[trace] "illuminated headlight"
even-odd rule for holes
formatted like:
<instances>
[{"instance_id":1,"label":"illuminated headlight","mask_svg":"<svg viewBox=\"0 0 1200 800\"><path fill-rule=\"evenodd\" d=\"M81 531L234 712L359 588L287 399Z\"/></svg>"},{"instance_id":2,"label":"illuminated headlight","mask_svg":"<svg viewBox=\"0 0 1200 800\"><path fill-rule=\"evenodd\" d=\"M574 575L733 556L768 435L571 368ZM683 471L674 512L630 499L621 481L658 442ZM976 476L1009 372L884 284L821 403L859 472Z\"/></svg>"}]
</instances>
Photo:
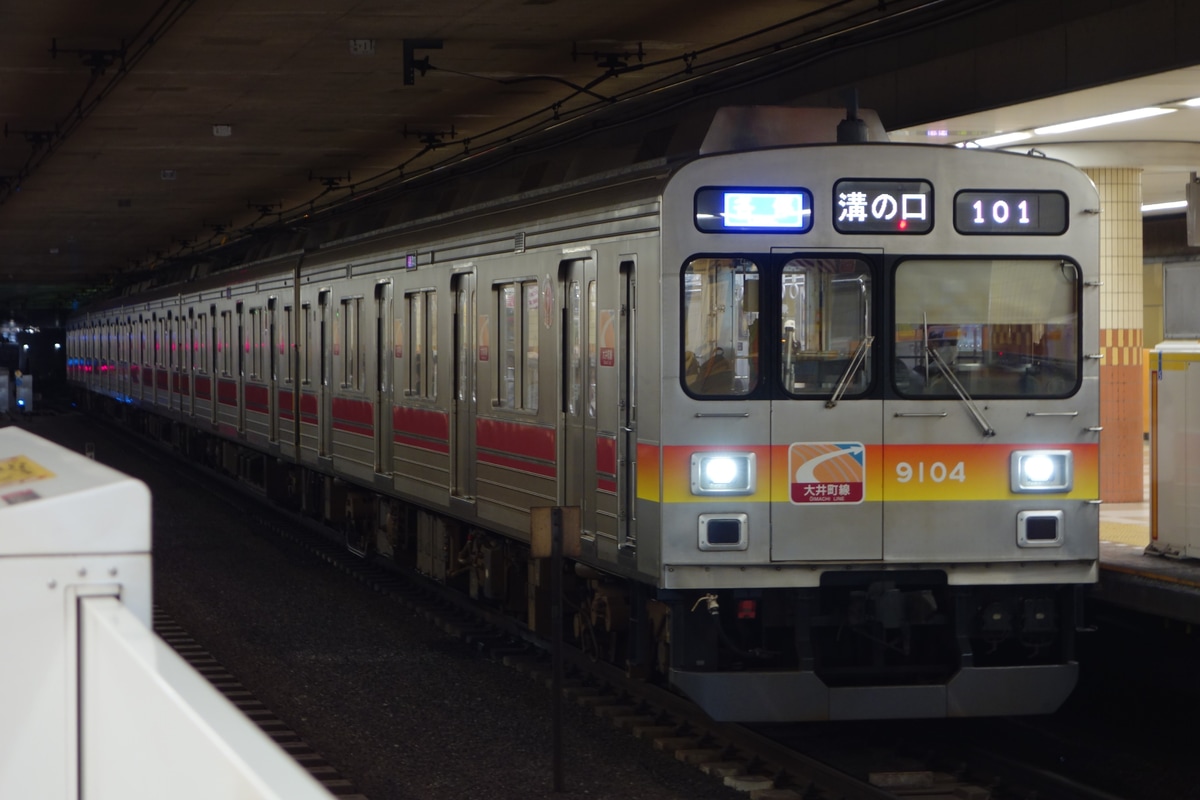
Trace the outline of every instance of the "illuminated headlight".
<instances>
[{"instance_id":1,"label":"illuminated headlight","mask_svg":"<svg viewBox=\"0 0 1200 800\"><path fill-rule=\"evenodd\" d=\"M691 492L697 495L738 495L753 494L755 490L755 455L751 453L693 453L691 461Z\"/></svg>"},{"instance_id":2,"label":"illuminated headlight","mask_svg":"<svg viewBox=\"0 0 1200 800\"><path fill-rule=\"evenodd\" d=\"M1065 450L1028 450L1014 452L1011 457L1011 489L1015 492L1069 492L1072 487L1072 452Z\"/></svg>"}]
</instances>

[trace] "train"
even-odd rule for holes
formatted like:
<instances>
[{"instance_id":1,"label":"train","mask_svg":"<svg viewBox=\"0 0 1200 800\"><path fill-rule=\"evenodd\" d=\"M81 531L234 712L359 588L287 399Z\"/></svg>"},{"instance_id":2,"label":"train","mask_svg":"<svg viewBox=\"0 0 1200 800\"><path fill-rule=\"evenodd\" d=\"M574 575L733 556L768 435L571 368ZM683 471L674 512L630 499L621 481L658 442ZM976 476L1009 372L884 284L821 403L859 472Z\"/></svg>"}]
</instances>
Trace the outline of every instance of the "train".
<instances>
[{"instance_id":1,"label":"train","mask_svg":"<svg viewBox=\"0 0 1200 800\"><path fill-rule=\"evenodd\" d=\"M530 152L497 166L499 177L461 174L366 198L256 239L233 265L134 286L76 312L67 325L68 380L81 401L317 520L361 557L411 566L545 632L552 624L549 561L531 556L531 519L547 507L571 510L565 634L587 652L687 696L718 721L761 722L959 717L1053 713L1072 692L1080 672L1075 650L1084 594L1099 574L1099 195L1076 167L1038 155L889 142L877 118L863 110L850 141L838 141L840 110L727 106L640 146Z\"/></svg>"}]
</instances>

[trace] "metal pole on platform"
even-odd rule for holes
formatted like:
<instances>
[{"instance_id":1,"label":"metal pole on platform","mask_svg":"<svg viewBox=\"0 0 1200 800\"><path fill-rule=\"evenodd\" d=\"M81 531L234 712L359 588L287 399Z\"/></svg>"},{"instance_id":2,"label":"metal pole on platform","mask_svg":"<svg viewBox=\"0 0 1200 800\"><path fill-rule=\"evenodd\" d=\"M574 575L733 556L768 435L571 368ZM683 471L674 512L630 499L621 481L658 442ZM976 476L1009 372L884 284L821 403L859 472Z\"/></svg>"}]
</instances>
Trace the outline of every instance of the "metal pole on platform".
<instances>
[{"instance_id":1,"label":"metal pole on platform","mask_svg":"<svg viewBox=\"0 0 1200 800\"><path fill-rule=\"evenodd\" d=\"M553 759L554 792L564 792L562 727L563 721L562 697L563 679L563 633L562 629L563 609L562 586L563 544L563 514L561 506L551 509L551 593L552 599L551 620L553 635Z\"/></svg>"}]
</instances>

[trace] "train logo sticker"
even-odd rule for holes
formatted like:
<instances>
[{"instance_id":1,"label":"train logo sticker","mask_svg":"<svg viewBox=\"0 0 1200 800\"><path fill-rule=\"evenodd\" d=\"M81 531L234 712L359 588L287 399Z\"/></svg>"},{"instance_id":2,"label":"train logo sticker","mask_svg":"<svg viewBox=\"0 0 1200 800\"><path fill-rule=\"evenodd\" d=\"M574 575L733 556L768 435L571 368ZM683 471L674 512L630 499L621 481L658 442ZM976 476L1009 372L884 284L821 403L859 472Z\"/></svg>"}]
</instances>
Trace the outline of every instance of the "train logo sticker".
<instances>
[{"instance_id":1,"label":"train logo sticker","mask_svg":"<svg viewBox=\"0 0 1200 800\"><path fill-rule=\"evenodd\" d=\"M864 501L865 489L865 446L861 443L792 443L788 451L788 467L790 499L793 504L825 503L834 504L856 504Z\"/></svg>"}]
</instances>

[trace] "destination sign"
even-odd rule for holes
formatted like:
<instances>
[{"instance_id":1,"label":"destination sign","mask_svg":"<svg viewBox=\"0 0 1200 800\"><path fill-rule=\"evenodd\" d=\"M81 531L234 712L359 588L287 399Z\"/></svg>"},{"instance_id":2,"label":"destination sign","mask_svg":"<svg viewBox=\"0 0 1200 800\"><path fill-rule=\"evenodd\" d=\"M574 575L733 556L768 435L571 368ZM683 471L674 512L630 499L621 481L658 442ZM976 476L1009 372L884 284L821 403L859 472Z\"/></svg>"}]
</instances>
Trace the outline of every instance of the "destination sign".
<instances>
[{"instance_id":1,"label":"destination sign","mask_svg":"<svg viewBox=\"0 0 1200 800\"><path fill-rule=\"evenodd\" d=\"M925 234L933 228L933 188L930 182L922 180L897 181L893 180L850 179L837 181L833 190L833 225L839 233Z\"/></svg>"},{"instance_id":2,"label":"destination sign","mask_svg":"<svg viewBox=\"0 0 1200 800\"><path fill-rule=\"evenodd\" d=\"M706 187L697 192L695 198L695 225L701 232L781 232L804 233L811 229L813 222L813 196L809 190L802 188L736 188Z\"/></svg>"},{"instance_id":3,"label":"destination sign","mask_svg":"<svg viewBox=\"0 0 1200 800\"><path fill-rule=\"evenodd\" d=\"M1056 191L1031 191L1012 190L978 191L969 190L956 193L954 207L954 227L959 233L994 235L1060 235L1066 232L1068 225L1068 202L1064 193Z\"/></svg>"}]
</instances>

